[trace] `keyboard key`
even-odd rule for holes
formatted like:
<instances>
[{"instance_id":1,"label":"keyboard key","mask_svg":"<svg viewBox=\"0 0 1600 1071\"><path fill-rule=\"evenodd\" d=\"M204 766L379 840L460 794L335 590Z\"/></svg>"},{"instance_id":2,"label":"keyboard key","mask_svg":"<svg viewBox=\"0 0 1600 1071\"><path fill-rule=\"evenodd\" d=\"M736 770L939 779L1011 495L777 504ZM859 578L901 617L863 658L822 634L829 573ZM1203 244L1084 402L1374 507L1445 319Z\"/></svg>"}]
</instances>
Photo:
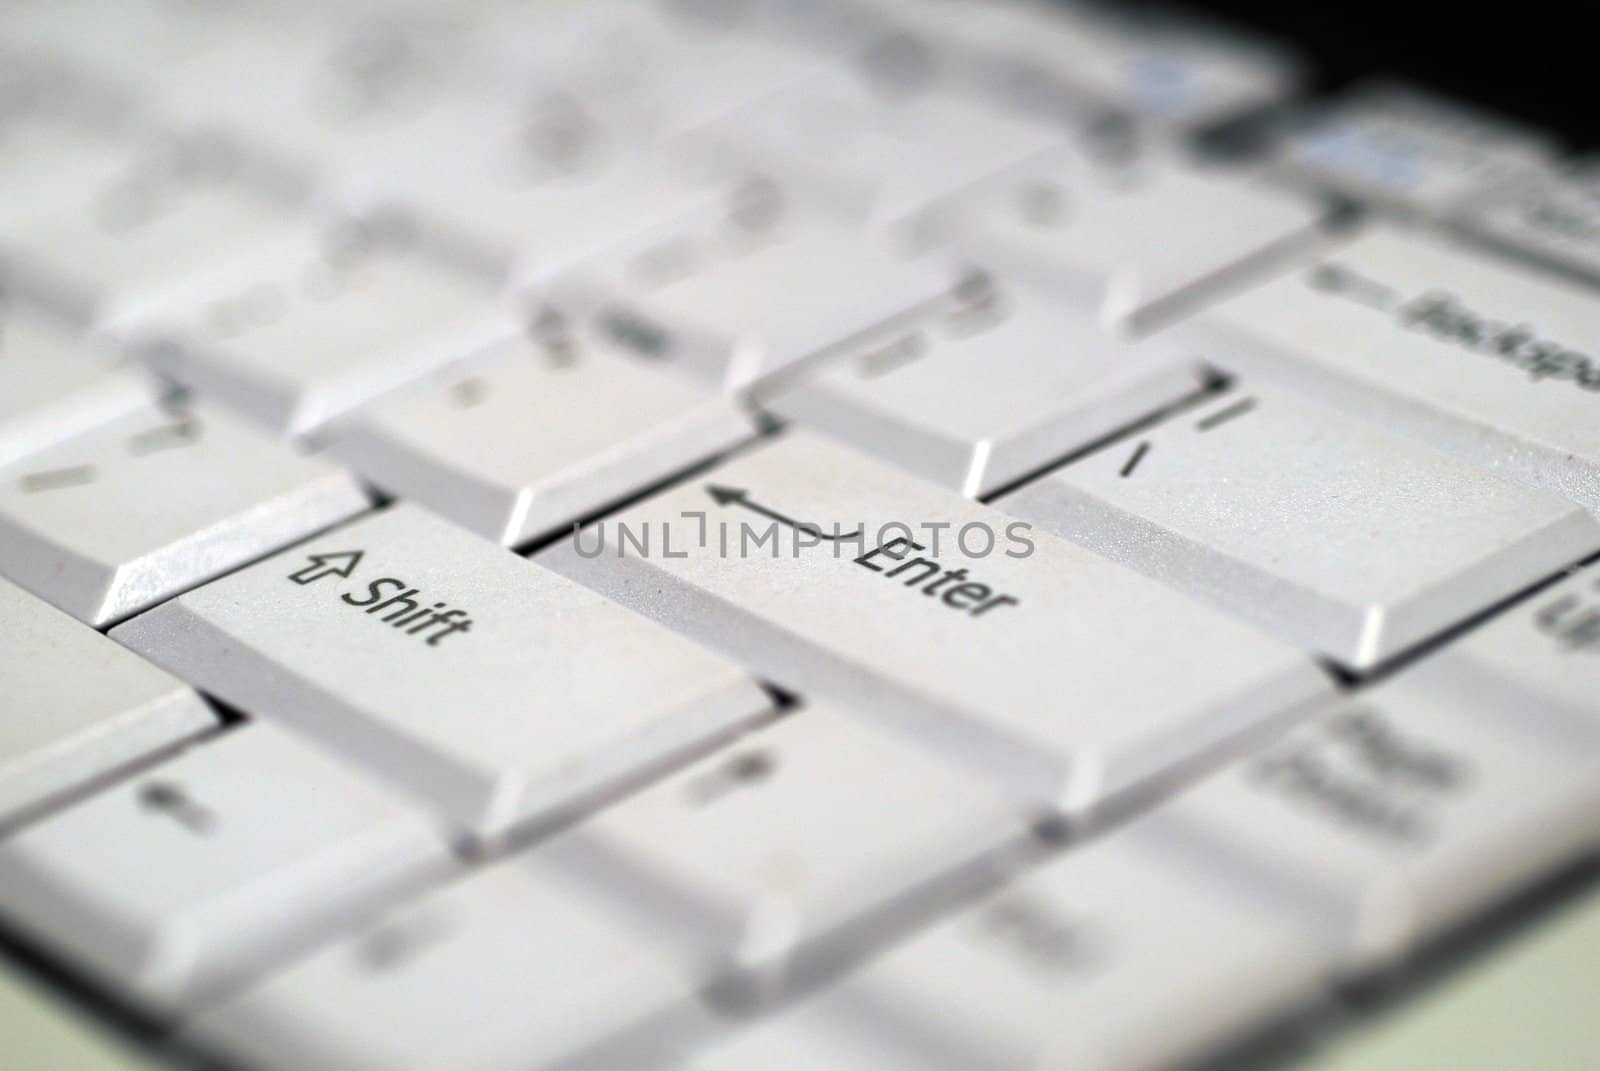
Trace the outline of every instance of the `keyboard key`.
<instances>
[{"instance_id":1,"label":"keyboard key","mask_svg":"<svg viewBox=\"0 0 1600 1071\"><path fill-rule=\"evenodd\" d=\"M670 234L699 220L720 220L741 201L738 175L714 172L652 145L640 145L588 101L555 91L537 89L488 102L469 96L435 108L394 137L348 151L332 179L334 200L361 210L399 208L411 214L431 241L495 281L514 278L536 287L627 240L662 231Z\"/></svg>"},{"instance_id":2,"label":"keyboard key","mask_svg":"<svg viewBox=\"0 0 1600 1071\"><path fill-rule=\"evenodd\" d=\"M1552 490L1600 511L1600 358L1590 341L1600 332L1600 309L1589 292L1544 274L1419 234L1374 228L1348 245L1210 310L1195 321L1190 341L1211 363L1258 378L1277 378L1300 391L1503 474Z\"/></svg>"},{"instance_id":3,"label":"keyboard key","mask_svg":"<svg viewBox=\"0 0 1600 1071\"><path fill-rule=\"evenodd\" d=\"M1163 1068L1190 1061L1317 996L1330 961L1318 935L1253 887L1192 864L1157 840L1124 831L1076 848L904 941L837 987L690 1057L693 1071L732 1071L763 1066L805 1071L867 1066L884 1071L998 1071L1005 1068Z\"/></svg>"},{"instance_id":4,"label":"keyboard key","mask_svg":"<svg viewBox=\"0 0 1600 1071\"><path fill-rule=\"evenodd\" d=\"M874 225L900 223L967 186L1002 171L1061 141L1060 133L1049 127L971 102L955 94L874 92L867 80L841 77L810 80L749 105L696 134L697 149L715 160L784 177L786 183L799 185L846 218Z\"/></svg>"},{"instance_id":5,"label":"keyboard key","mask_svg":"<svg viewBox=\"0 0 1600 1071\"><path fill-rule=\"evenodd\" d=\"M485 837L503 833L520 821L556 817L700 747L763 713L770 705L765 693L731 664L556 576L414 506L403 505L343 527L164 605L118 628L114 637L240 709L303 733L410 790L453 822Z\"/></svg>"},{"instance_id":6,"label":"keyboard key","mask_svg":"<svg viewBox=\"0 0 1600 1071\"><path fill-rule=\"evenodd\" d=\"M1318 245L1326 210L1315 201L1266 186L1248 173L1188 164L1161 154L1149 154L1133 162L1113 165L1093 162L1075 151L1061 151L1040 157L956 199L936 213L931 229L960 250L1005 278L1086 305L1111 326L1138 331L1172 320L1201 302L1268 274L1295 252Z\"/></svg>"},{"instance_id":7,"label":"keyboard key","mask_svg":"<svg viewBox=\"0 0 1600 1071\"><path fill-rule=\"evenodd\" d=\"M116 325L116 331L140 357L161 373L221 400L277 430L299 434L438 367L517 333L514 312L493 294L422 256L405 224L377 219L347 220L323 230L301 232L300 245L282 257L264 259L216 286L198 285L191 294Z\"/></svg>"},{"instance_id":8,"label":"keyboard key","mask_svg":"<svg viewBox=\"0 0 1600 1071\"><path fill-rule=\"evenodd\" d=\"M1526 257L1575 276L1592 285L1600 281L1600 164L1593 160L1564 170L1549 169L1508 185L1462 207L1460 227L1509 253Z\"/></svg>"},{"instance_id":9,"label":"keyboard key","mask_svg":"<svg viewBox=\"0 0 1600 1071\"><path fill-rule=\"evenodd\" d=\"M983 496L1199 389L1202 370L1185 355L1156 343L1133 346L1109 338L1090 317L1063 313L1032 295L993 293L988 300L911 329L884 344L854 348L820 368L815 375L768 401L765 406L785 418L831 435L968 497Z\"/></svg>"},{"instance_id":10,"label":"keyboard key","mask_svg":"<svg viewBox=\"0 0 1600 1071\"><path fill-rule=\"evenodd\" d=\"M297 239L290 192L274 190L261 165L225 141L208 137L161 140L134 153L113 174L85 182L68 182L68 192L0 236L10 280L17 290L85 324L109 324L171 298L197 276L210 280L237 268L241 258L259 258Z\"/></svg>"},{"instance_id":11,"label":"keyboard key","mask_svg":"<svg viewBox=\"0 0 1600 1071\"><path fill-rule=\"evenodd\" d=\"M545 551L537 560L722 651L782 686L883 720L992 774L1028 800L1077 812L1152 782L1323 691L1324 682L1308 661L1286 646L1095 555L824 439L793 431L771 445L740 455L701 479L655 497ZM646 554L637 549L646 532L654 541Z\"/></svg>"},{"instance_id":12,"label":"keyboard key","mask_svg":"<svg viewBox=\"0 0 1600 1071\"><path fill-rule=\"evenodd\" d=\"M112 354L99 352L72 330L14 308L0 306L0 465L148 405L155 397L154 385L134 373L115 369Z\"/></svg>"},{"instance_id":13,"label":"keyboard key","mask_svg":"<svg viewBox=\"0 0 1600 1071\"><path fill-rule=\"evenodd\" d=\"M1546 136L1421 91L1390 83L1369 83L1326 108L1280 142L1279 163L1284 173L1326 189L1405 213L1439 217L1449 215L1466 198L1536 169L1555 154L1553 144Z\"/></svg>"},{"instance_id":14,"label":"keyboard key","mask_svg":"<svg viewBox=\"0 0 1600 1071\"><path fill-rule=\"evenodd\" d=\"M1285 99L1299 80L1295 62L1281 51L1191 20L1180 20L1164 14L1134 15L1095 10L1092 5L961 3L930 4L905 0L891 5L892 19L942 53L958 53L960 66L972 69L997 89L1025 87L1036 100L1041 94L1040 83L1051 86L1050 96L1060 96L1063 89L1091 98L1098 104L1163 127L1192 128L1210 125Z\"/></svg>"},{"instance_id":15,"label":"keyboard key","mask_svg":"<svg viewBox=\"0 0 1600 1071\"><path fill-rule=\"evenodd\" d=\"M573 273L552 289L556 305L597 313L601 327L645 355L662 356L701 379L730 390L765 389L831 348L896 328L950 297L959 277L952 264L935 259L911 259L798 210L774 190L751 198L722 228L694 230L618 252Z\"/></svg>"},{"instance_id":16,"label":"keyboard key","mask_svg":"<svg viewBox=\"0 0 1600 1071\"><path fill-rule=\"evenodd\" d=\"M214 409L149 406L0 468L0 573L91 625L104 626L363 510L369 502L354 477L264 437Z\"/></svg>"},{"instance_id":17,"label":"keyboard key","mask_svg":"<svg viewBox=\"0 0 1600 1071\"><path fill-rule=\"evenodd\" d=\"M63 108L57 102L61 95L76 97L70 80L42 75L37 85L18 86L0 83L0 91L7 94L7 110L0 117L0 197L4 198L0 213L0 255L11 260L10 242L55 206L71 203L72 196L99 183L111 182L127 166L134 150L118 107L96 101L87 111L70 106ZM9 65L18 57L0 52L0 64Z\"/></svg>"},{"instance_id":18,"label":"keyboard key","mask_svg":"<svg viewBox=\"0 0 1600 1071\"><path fill-rule=\"evenodd\" d=\"M214 996L288 950L357 919L387 896L448 867L446 845L424 816L331 760L267 726L249 724L38 824L0 845L0 911L61 954L156 1008L170 1009Z\"/></svg>"},{"instance_id":19,"label":"keyboard key","mask_svg":"<svg viewBox=\"0 0 1600 1071\"><path fill-rule=\"evenodd\" d=\"M1482 694L1503 696L1506 707L1554 717L1591 736L1600 732L1600 565L1593 564L1495 617L1489 623L1459 638L1433 659L1458 680L1467 681Z\"/></svg>"},{"instance_id":20,"label":"keyboard key","mask_svg":"<svg viewBox=\"0 0 1600 1071\"><path fill-rule=\"evenodd\" d=\"M1426 664L1348 701L1177 798L1164 820L1220 850L1219 860L1242 858L1250 870L1269 872L1335 925L1343 957L1352 967L1392 958L1593 848L1600 839L1600 777L1595 776L1594 749L1577 749L1518 708L1466 686L1444 667Z\"/></svg>"},{"instance_id":21,"label":"keyboard key","mask_svg":"<svg viewBox=\"0 0 1600 1071\"><path fill-rule=\"evenodd\" d=\"M371 406L329 432L329 452L390 493L416 501L487 538L513 545L544 536L737 444L755 434L750 417L728 399L710 394L624 353L605 339L562 334L535 341L513 340L493 347L481 357L452 366L426 383Z\"/></svg>"},{"instance_id":22,"label":"keyboard key","mask_svg":"<svg viewBox=\"0 0 1600 1071\"><path fill-rule=\"evenodd\" d=\"M1585 511L1549 493L1527 487L1283 392L1247 385L1194 413L1171 419L1148 432L1076 462L1006 498L1004 509L1249 620L1275 634L1360 669L1370 668L1600 548L1600 524Z\"/></svg>"},{"instance_id":23,"label":"keyboard key","mask_svg":"<svg viewBox=\"0 0 1600 1071\"><path fill-rule=\"evenodd\" d=\"M0 696L5 696L5 717L0 720L0 824L9 823L27 811L84 786L118 768L169 747L215 725L209 709L187 686L54 608L5 581L0 581L0 634L8 638L0 661Z\"/></svg>"},{"instance_id":24,"label":"keyboard key","mask_svg":"<svg viewBox=\"0 0 1600 1071\"><path fill-rule=\"evenodd\" d=\"M972 776L827 707L811 705L592 817L561 840L535 848L531 861L588 874L615 895L631 899L654 935L682 927L690 955L718 966L757 972L762 982L775 982L800 948L837 934L841 927L902 908L906 900L955 875L995 861L1002 848L1019 844L1026 828L1021 808Z\"/></svg>"},{"instance_id":25,"label":"keyboard key","mask_svg":"<svg viewBox=\"0 0 1600 1071\"><path fill-rule=\"evenodd\" d=\"M670 963L632 933L601 915L579 891L538 879L515 866L501 865L393 910L351 935L196 1017L189 1029L190 1039L270 1071L384 1071L405 1066L440 1071L525 1071L529 1068L627 1068L664 1066L663 1049L676 1034L704 1028L705 1016Z\"/></svg>"}]
</instances>

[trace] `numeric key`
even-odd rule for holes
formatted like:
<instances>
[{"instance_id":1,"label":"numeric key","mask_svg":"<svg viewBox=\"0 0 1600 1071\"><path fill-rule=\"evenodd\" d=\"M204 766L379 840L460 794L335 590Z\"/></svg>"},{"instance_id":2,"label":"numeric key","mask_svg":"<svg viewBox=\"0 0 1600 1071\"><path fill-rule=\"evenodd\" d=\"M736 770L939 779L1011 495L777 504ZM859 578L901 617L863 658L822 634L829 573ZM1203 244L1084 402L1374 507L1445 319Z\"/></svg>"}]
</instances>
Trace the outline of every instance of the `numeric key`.
<instances>
[{"instance_id":1,"label":"numeric key","mask_svg":"<svg viewBox=\"0 0 1600 1071\"><path fill-rule=\"evenodd\" d=\"M150 406L29 455L0 470L0 572L84 621L101 627L364 510L369 501L353 476L265 437L211 407Z\"/></svg>"},{"instance_id":2,"label":"numeric key","mask_svg":"<svg viewBox=\"0 0 1600 1071\"><path fill-rule=\"evenodd\" d=\"M1354 667L1369 668L1600 548L1600 524L1577 506L1281 392L1251 386L1064 468L1006 498L1003 508Z\"/></svg>"}]
</instances>

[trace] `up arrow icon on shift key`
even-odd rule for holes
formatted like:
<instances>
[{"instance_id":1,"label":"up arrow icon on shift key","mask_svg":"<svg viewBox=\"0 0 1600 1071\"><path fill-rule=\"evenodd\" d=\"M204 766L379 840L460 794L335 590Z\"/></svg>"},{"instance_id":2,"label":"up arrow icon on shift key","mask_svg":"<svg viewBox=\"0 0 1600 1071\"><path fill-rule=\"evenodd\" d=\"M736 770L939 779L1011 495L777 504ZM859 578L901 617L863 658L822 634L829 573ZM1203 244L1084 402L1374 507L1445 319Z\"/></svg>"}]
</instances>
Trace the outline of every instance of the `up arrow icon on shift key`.
<instances>
[{"instance_id":1,"label":"up arrow icon on shift key","mask_svg":"<svg viewBox=\"0 0 1600 1071\"><path fill-rule=\"evenodd\" d=\"M310 564L290 575L289 579L300 585L305 585L328 576L350 577L365 552L355 551L308 555Z\"/></svg>"}]
</instances>

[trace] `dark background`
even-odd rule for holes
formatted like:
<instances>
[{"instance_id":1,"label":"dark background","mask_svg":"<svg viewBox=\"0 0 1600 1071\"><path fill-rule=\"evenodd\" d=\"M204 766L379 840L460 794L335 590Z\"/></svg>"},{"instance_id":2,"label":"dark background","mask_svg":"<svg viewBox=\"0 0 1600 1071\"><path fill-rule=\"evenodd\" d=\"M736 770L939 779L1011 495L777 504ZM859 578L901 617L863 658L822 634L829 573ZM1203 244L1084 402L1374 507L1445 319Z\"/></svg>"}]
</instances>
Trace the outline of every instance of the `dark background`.
<instances>
[{"instance_id":1,"label":"dark background","mask_svg":"<svg viewBox=\"0 0 1600 1071\"><path fill-rule=\"evenodd\" d=\"M1309 62L1316 88L1332 89L1367 75L1398 76L1557 132L1572 148L1600 150L1600 0L1562 4L1547 0L1435 3L1393 0L1186 0L1182 7L1296 46Z\"/></svg>"}]
</instances>

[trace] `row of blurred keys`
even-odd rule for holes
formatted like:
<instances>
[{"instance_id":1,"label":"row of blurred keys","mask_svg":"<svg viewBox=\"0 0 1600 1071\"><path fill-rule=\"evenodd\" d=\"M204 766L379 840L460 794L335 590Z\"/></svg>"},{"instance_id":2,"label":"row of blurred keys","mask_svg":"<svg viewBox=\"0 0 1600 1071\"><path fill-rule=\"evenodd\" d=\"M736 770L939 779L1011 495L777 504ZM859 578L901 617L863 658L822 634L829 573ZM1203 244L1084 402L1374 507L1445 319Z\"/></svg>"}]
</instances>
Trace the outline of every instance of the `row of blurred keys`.
<instances>
[{"instance_id":1,"label":"row of blurred keys","mask_svg":"<svg viewBox=\"0 0 1600 1071\"><path fill-rule=\"evenodd\" d=\"M989 5L754 4L392 12L333 28L317 13L194 8L91 19L45 4L8 18L7 200L5 356L22 357L0 405L0 545L8 613L36 647L19 691L34 716L0 798L18 832L0 851L7 916L190 1037L271 1067L782 1066L1152 1066L1223 1040L1422 940L1595 839L1592 569L1522 606L1443 658L1341 704L1311 654L1370 669L1600 549L1592 474L1600 459L1574 353L1563 382L1459 375L1445 330L1413 371L1372 376L1338 345L1359 324L1377 350L1421 346L1371 309L1371 281L1407 296L1446 280L1466 309L1514 293L1563 341L1596 316L1590 295L1440 238L1475 198L1551 177L1540 151L1387 94L1290 138L1274 166L1226 167L1190 156L1186 132L1281 99L1292 70L1274 56L1203 35ZM713 494L691 482L623 517L668 521L692 506L786 508L809 520L1035 521L1042 552L959 587L1011 592L1017 613L950 625L845 555L724 572L708 554L627 564L554 545L539 560L657 621L650 625L483 541L525 546L731 450ZM1300 728L1110 838L1057 855L1035 821L1096 825L1293 718ZM1431 231L1330 232L1336 214L1288 175L1430 220ZM749 1004L790 998L941 913L852 980L727 1041L725 1024ZM1334 470L1359 476L1348 538L1328 540L1324 498L1263 511ZM370 492L338 464L484 538L401 505L210 584L204 582L364 513ZM40 596L119 641L253 718L212 740L214 715L185 685L40 603ZM1177 417L1010 496L1012 484L1174 404ZM495 853L605 803L569 833L469 876L451 841ZM56 802L193 738L204 744L50 816ZM765 413L825 431L854 450L793 431L753 447ZM622 801L617 794L740 733L750 734ZM1213 402L1207 363L1252 376ZM1348 420L1376 397L1392 420L1382 434ZM748 672L805 697L781 712ZM122 356L198 397L177 403ZM1150 529L1185 533L1187 550L1139 542ZM310 437L317 459L269 433ZM527 683L550 696L529 720Z\"/></svg>"}]
</instances>

